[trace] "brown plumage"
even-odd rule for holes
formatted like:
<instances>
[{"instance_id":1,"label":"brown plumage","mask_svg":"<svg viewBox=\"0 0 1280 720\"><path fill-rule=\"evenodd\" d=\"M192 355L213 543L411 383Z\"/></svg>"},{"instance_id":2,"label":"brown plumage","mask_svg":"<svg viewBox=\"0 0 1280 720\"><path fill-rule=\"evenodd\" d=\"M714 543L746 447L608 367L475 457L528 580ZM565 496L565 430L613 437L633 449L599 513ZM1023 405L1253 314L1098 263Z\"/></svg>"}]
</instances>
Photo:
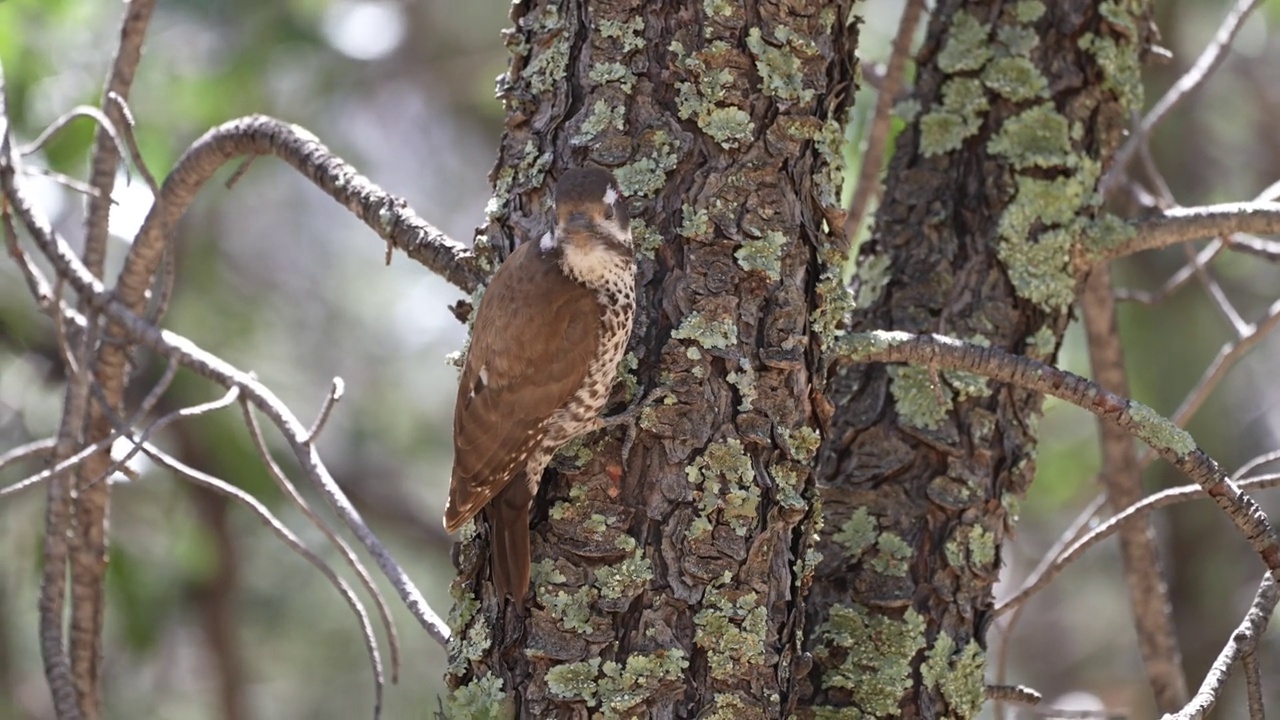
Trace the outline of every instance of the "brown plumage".
<instances>
[{"instance_id":1,"label":"brown plumage","mask_svg":"<svg viewBox=\"0 0 1280 720\"><path fill-rule=\"evenodd\" d=\"M544 239L519 246L494 275L478 307L457 396L454 423L455 459L444 525L451 533L484 509L491 530L492 576L499 593L509 593L522 609L530 578L529 513L542 473L556 449L574 437L601 426L597 416L605 402L629 335L634 311L634 266L627 215L611 173L585 168L567 172L555 189L556 226Z\"/></svg>"}]
</instances>

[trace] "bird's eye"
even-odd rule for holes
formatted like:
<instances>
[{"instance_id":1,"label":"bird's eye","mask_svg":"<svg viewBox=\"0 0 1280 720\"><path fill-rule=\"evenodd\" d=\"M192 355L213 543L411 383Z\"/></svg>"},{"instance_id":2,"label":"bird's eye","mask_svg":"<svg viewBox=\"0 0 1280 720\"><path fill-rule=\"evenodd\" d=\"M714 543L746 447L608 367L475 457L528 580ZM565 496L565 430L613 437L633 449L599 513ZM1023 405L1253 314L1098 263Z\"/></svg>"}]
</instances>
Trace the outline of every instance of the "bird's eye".
<instances>
[{"instance_id":1,"label":"bird's eye","mask_svg":"<svg viewBox=\"0 0 1280 720\"><path fill-rule=\"evenodd\" d=\"M603 214L604 219L609 220L613 220L615 217L615 210L613 204L605 204Z\"/></svg>"}]
</instances>

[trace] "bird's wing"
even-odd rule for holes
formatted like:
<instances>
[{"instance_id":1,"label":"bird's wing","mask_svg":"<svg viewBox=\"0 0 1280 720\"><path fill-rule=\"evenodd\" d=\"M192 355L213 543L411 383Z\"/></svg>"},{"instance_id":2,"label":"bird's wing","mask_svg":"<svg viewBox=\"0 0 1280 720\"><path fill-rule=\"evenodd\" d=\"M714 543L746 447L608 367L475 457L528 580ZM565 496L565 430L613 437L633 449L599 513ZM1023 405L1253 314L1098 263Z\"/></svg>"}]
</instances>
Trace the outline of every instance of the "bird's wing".
<instances>
[{"instance_id":1,"label":"bird's wing","mask_svg":"<svg viewBox=\"0 0 1280 720\"><path fill-rule=\"evenodd\" d=\"M563 276L551 260L542 257L532 243L521 246L496 274L479 307L455 405L454 428L454 464L444 526L452 532L475 515L524 467L524 460L542 437L541 424L580 388L600 338L600 312L593 293Z\"/></svg>"}]
</instances>

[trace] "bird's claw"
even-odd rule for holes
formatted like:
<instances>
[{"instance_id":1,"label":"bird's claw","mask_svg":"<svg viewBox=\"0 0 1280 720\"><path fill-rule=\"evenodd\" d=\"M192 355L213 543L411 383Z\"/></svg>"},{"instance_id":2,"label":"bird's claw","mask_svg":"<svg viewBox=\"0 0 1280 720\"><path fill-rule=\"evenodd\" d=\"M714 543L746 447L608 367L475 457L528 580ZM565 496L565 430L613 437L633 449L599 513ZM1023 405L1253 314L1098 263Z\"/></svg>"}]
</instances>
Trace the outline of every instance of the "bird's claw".
<instances>
[{"instance_id":1,"label":"bird's claw","mask_svg":"<svg viewBox=\"0 0 1280 720\"><path fill-rule=\"evenodd\" d=\"M636 425L632 421L645 409L654 404L658 398L673 395L671 389L665 386L660 386L653 389L640 400L634 403L626 409L614 415L600 419L600 428L607 428L621 424L625 424L625 434L623 439L621 456L625 462L628 457L633 445L637 431Z\"/></svg>"}]
</instances>

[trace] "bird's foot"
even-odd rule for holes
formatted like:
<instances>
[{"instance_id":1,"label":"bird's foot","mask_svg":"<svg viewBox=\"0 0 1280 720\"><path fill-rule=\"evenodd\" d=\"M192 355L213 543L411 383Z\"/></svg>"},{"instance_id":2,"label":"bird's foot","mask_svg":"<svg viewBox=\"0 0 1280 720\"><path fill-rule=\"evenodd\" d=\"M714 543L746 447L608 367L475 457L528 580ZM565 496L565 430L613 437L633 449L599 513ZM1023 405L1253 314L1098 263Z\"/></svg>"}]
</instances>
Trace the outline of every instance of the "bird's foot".
<instances>
[{"instance_id":1,"label":"bird's foot","mask_svg":"<svg viewBox=\"0 0 1280 720\"><path fill-rule=\"evenodd\" d=\"M659 398L673 395L672 391L666 386L659 386L651 391L641 399L619 413L598 419L598 430L625 424L625 433L622 446L621 456L625 462L628 457L637 433L637 426L633 421L646 409L654 404Z\"/></svg>"}]
</instances>

